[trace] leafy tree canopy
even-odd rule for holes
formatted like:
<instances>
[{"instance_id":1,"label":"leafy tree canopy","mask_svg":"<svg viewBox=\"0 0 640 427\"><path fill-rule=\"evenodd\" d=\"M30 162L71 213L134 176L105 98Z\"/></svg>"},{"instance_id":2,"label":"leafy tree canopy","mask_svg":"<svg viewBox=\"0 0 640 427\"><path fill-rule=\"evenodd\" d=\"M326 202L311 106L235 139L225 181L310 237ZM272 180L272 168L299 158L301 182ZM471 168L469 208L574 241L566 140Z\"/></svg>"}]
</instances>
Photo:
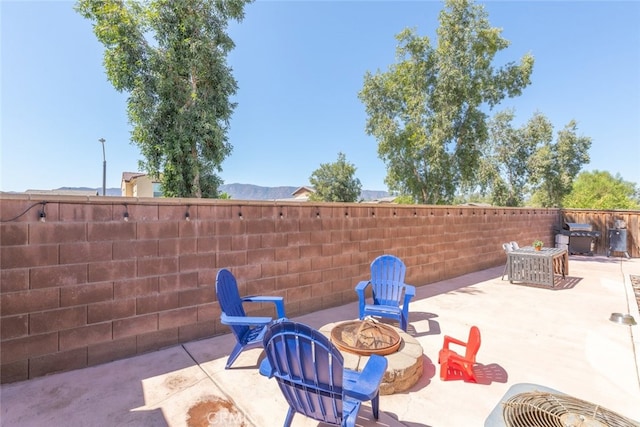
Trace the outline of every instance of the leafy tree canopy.
<instances>
[{"instance_id":1,"label":"leafy tree canopy","mask_svg":"<svg viewBox=\"0 0 640 427\"><path fill-rule=\"evenodd\" d=\"M537 113L524 125L520 128L513 128L511 123L514 118L514 112L510 110L496 114L489 123L489 137L483 151L483 156L478 176L483 190L489 189L491 204L501 206L521 206L524 202L526 186L529 180L529 160L539 145L549 142L552 138L552 125L543 115Z\"/></svg>"},{"instance_id":2,"label":"leafy tree canopy","mask_svg":"<svg viewBox=\"0 0 640 427\"><path fill-rule=\"evenodd\" d=\"M533 193L531 201L533 205L545 207L563 207L562 199L571 192L573 182L584 164L588 164L590 159L588 152L591 145L591 138L577 135L577 124L575 120L571 120L558 134L555 144L550 141L545 142L536 151L529 161L529 167L531 178Z\"/></svg>"},{"instance_id":3,"label":"leafy tree canopy","mask_svg":"<svg viewBox=\"0 0 640 427\"><path fill-rule=\"evenodd\" d=\"M394 203L401 204L415 204L415 201L413 197L409 195L400 195L396 197L395 196Z\"/></svg>"},{"instance_id":4,"label":"leafy tree canopy","mask_svg":"<svg viewBox=\"0 0 640 427\"><path fill-rule=\"evenodd\" d=\"M337 161L333 163L329 163L321 164L319 168L313 172L309 179L310 183L315 189L315 193L311 195L310 200L332 202L356 202L361 193L361 183L359 179L355 177L356 166L346 161L346 157L343 153L339 153Z\"/></svg>"},{"instance_id":5,"label":"leafy tree canopy","mask_svg":"<svg viewBox=\"0 0 640 427\"><path fill-rule=\"evenodd\" d=\"M638 198L639 190L634 183L624 181L619 175L613 176L608 172L596 170L592 172L581 172L573 184L573 189L563 200L564 207L608 210L613 209L640 209L640 204Z\"/></svg>"},{"instance_id":6,"label":"leafy tree canopy","mask_svg":"<svg viewBox=\"0 0 640 427\"><path fill-rule=\"evenodd\" d=\"M489 137L483 149L479 178L482 193L489 192L491 203L500 206L522 206L529 197L534 205L550 207L562 205L562 199L571 189L572 182L584 164L589 162L588 150L592 144L590 138L577 135L577 124L572 120L557 136L557 140L553 142L553 124L542 114L537 112L521 128L514 128L511 123L514 117L513 110L497 113L489 124Z\"/></svg>"},{"instance_id":7,"label":"leafy tree canopy","mask_svg":"<svg viewBox=\"0 0 640 427\"><path fill-rule=\"evenodd\" d=\"M221 170L220 164L230 153L232 148L227 139L228 124L235 105L229 98L236 93L237 85L226 62L226 55L235 45L225 31L229 20L243 20L244 6L251 0L152 0L143 2L132 0L78 0L75 7L82 16L93 21L94 34L105 47L104 62L108 79L118 91L128 92L128 117L133 126L132 141L138 145L145 160L139 166L153 176L160 177L164 195L170 197L216 197L221 180L215 173Z\"/></svg>"},{"instance_id":8,"label":"leafy tree canopy","mask_svg":"<svg viewBox=\"0 0 640 427\"><path fill-rule=\"evenodd\" d=\"M450 203L461 186L470 186L475 183L480 165L481 147L488 137L485 109L494 107L506 97L518 96L529 83L534 61L531 55L525 55L519 64L511 63L496 69L492 63L497 52L508 47L509 42L500 36L501 30L490 26L484 8L468 0L447 0L439 19L437 47L433 48L428 37L419 37L413 29L407 29L398 34L397 63L389 67L388 72L366 73L359 97L364 104L367 115L366 132L377 139L379 156L388 167L385 181L392 192L413 195L420 203L439 204Z\"/></svg>"}]
</instances>

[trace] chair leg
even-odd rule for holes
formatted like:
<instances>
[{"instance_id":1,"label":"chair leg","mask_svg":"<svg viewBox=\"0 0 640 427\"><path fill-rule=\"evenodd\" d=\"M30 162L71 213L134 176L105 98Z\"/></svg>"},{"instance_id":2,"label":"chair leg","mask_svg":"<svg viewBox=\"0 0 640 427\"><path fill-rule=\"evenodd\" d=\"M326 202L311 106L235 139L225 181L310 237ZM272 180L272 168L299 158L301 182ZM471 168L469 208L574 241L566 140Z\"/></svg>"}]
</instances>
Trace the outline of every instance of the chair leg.
<instances>
[{"instance_id":1,"label":"chair leg","mask_svg":"<svg viewBox=\"0 0 640 427\"><path fill-rule=\"evenodd\" d=\"M440 368L440 379L444 381L446 381L448 374L447 375L448 369L448 363L447 361L443 361L439 363L441 364Z\"/></svg>"},{"instance_id":2,"label":"chair leg","mask_svg":"<svg viewBox=\"0 0 640 427\"><path fill-rule=\"evenodd\" d=\"M508 264L505 264L505 265L501 279L502 280L504 280L504 276L506 275L507 271Z\"/></svg>"},{"instance_id":3,"label":"chair leg","mask_svg":"<svg viewBox=\"0 0 640 427\"><path fill-rule=\"evenodd\" d=\"M462 374L463 372L464 381L469 382L477 383L477 379L476 379L474 370L473 369L473 365L465 364L464 363L461 367Z\"/></svg>"},{"instance_id":4,"label":"chair leg","mask_svg":"<svg viewBox=\"0 0 640 427\"><path fill-rule=\"evenodd\" d=\"M371 401L372 405L372 409L373 415L376 420L379 418L379 391Z\"/></svg>"},{"instance_id":5,"label":"chair leg","mask_svg":"<svg viewBox=\"0 0 640 427\"><path fill-rule=\"evenodd\" d=\"M295 411L290 405L283 427L290 427L294 416L296 412Z\"/></svg>"},{"instance_id":6,"label":"chair leg","mask_svg":"<svg viewBox=\"0 0 640 427\"><path fill-rule=\"evenodd\" d=\"M243 346L239 343L237 343L229 356L226 364L225 369L229 369L233 363L237 358L242 351L243 350Z\"/></svg>"}]
</instances>

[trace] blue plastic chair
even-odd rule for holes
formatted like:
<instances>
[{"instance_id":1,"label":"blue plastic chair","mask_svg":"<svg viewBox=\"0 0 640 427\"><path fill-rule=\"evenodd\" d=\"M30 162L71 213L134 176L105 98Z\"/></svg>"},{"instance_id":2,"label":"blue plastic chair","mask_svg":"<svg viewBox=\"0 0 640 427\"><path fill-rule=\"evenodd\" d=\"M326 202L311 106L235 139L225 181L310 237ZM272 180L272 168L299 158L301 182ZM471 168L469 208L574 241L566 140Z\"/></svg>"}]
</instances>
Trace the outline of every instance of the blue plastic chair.
<instances>
[{"instance_id":1,"label":"blue plastic chair","mask_svg":"<svg viewBox=\"0 0 640 427\"><path fill-rule=\"evenodd\" d=\"M371 401L374 418L378 420L379 410L379 387L387 367L387 361L383 356L371 355L361 373L344 368L342 355L326 336L306 325L286 320L281 320L270 325L264 337L264 344L266 355L260 366L260 374L270 378L275 377L282 393L290 406L284 423L285 427L290 426L294 415L298 413L328 424L345 427L355 426L359 409L363 401Z\"/></svg>"},{"instance_id":2,"label":"blue plastic chair","mask_svg":"<svg viewBox=\"0 0 640 427\"><path fill-rule=\"evenodd\" d=\"M415 294L415 287L404 283L406 267L400 259L392 255L380 255L371 264L371 280L358 283L355 289L359 299L359 317L361 321L366 316L375 316L391 318L399 321L402 330L407 331L409 312L409 303ZM368 304L365 291L370 284L372 295L372 303Z\"/></svg>"},{"instance_id":3,"label":"blue plastic chair","mask_svg":"<svg viewBox=\"0 0 640 427\"><path fill-rule=\"evenodd\" d=\"M278 318L286 318L283 298L276 296L249 296L241 298L239 294L236 280L232 273L224 268L217 273L216 282L216 293L221 309L221 323L229 326L236 338L237 342L226 363L226 370L230 367L243 350L253 348L262 347L263 338L268 326L272 321L272 317L252 317L246 316L243 306L243 302L267 302L275 304Z\"/></svg>"}]
</instances>

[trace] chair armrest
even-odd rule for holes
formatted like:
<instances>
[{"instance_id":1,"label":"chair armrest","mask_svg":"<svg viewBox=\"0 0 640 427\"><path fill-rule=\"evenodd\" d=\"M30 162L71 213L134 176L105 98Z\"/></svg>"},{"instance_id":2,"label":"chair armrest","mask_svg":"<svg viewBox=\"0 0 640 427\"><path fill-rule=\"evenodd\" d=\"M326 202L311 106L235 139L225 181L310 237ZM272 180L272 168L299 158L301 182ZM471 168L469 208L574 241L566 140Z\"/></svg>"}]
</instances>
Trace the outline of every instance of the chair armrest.
<instances>
[{"instance_id":1,"label":"chair armrest","mask_svg":"<svg viewBox=\"0 0 640 427\"><path fill-rule=\"evenodd\" d=\"M469 359L454 352L450 352L448 355L448 360L456 362L460 364L467 364L467 363L472 365L476 363L474 361Z\"/></svg>"},{"instance_id":2,"label":"chair armrest","mask_svg":"<svg viewBox=\"0 0 640 427\"><path fill-rule=\"evenodd\" d=\"M408 306L409 302L415 295L416 290L414 286L410 285L405 285L405 293L404 298L403 307Z\"/></svg>"},{"instance_id":3,"label":"chair armrest","mask_svg":"<svg viewBox=\"0 0 640 427\"><path fill-rule=\"evenodd\" d=\"M278 318L282 318L286 317L283 297L275 296L248 296L240 299L244 302L256 302L261 303L266 302L275 304Z\"/></svg>"},{"instance_id":4,"label":"chair armrest","mask_svg":"<svg viewBox=\"0 0 640 427\"><path fill-rule=\"evenodd\" d=\"M359 318L362 320L365 314L366 299L366 295L365 291L368 285L372 283L369 281L360 281L355 288L358 298L358 302Z\"/></svg>"},{"instance_id":5,"label":"chair armrest","mask_svg":"<svg viewBox=\"0 0 640 427\"><path fill-rule=\"evenodd\" d=\"M344 374L345 380L343 384L343 390L346 395L361 401L371 400L378 394L379 388L381 382L387 367L387 360L383 356L375 355L370 356L363 370L359 373L355 373L346 369Z\"/></svg>"},{"instance_id":6,"label":"chair armrest","mask_svg":"<svg viewBox=\"0 0 640 427\"><path fill-rule=\"evenodd\" d=\"M443 347L447 349L449 348L449 344L453 343L454 344L461 345L459 346L466 347L467 343L447 335L446 336L445 334L444 339Z\"/></svg>"},{"instance_id":7,"label":"chair armrest","mask_svg":"<svg viewBox=\"0 0 640 427\"><path fill-rule=\"evenodd\" d=\"M223 313L221 315L221 323L227 325L235 325L256 326L260 326L269 324L273 319L269 317L259 317L237 316L230 316Z\"/></svg>"},{"instance_id":8,"label":"chair armrest","mask_svg":"<svg viewBox=\"0 0 640 427\"><path fill-rule=\"evenodd\" d=\"M356 285L355 290L356 292L364 298L365 292L366 287L372 283L369 281L361 281Z\"/></svg>"},{"instance_id":9,"label":"chair armrest","mask_svg":"<svg viewBox=\"0 0 640 427\"><path fill-rule=\"evenodd\" d=\"M268 358L264 358L260 364L259 371L260 374L270 379L273 375L274 370L269 361Z\"/></svg>"}]
</instances>

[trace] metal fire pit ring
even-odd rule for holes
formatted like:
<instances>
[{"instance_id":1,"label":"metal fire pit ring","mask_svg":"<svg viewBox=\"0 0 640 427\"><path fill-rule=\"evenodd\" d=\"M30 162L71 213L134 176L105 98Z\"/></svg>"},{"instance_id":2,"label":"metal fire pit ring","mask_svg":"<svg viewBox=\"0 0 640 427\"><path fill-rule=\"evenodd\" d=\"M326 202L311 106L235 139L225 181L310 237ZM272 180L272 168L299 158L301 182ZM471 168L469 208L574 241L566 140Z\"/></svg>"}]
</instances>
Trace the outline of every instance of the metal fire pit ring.
<instances>
[{"instance_id":1,"label":"metal fire pit ring","mask_svg":"<svg viewBox=\"0 0 640 427\"><path fill-rule=\"evenodd\" d=\"M331 340L339 350L361 355L368 356L373 354L384 355L388 355L396 352L400 346L402 342L400 335L391 327L369 319L357 320L340 323L331 329Z\"/></svg>"}]
</instances>

